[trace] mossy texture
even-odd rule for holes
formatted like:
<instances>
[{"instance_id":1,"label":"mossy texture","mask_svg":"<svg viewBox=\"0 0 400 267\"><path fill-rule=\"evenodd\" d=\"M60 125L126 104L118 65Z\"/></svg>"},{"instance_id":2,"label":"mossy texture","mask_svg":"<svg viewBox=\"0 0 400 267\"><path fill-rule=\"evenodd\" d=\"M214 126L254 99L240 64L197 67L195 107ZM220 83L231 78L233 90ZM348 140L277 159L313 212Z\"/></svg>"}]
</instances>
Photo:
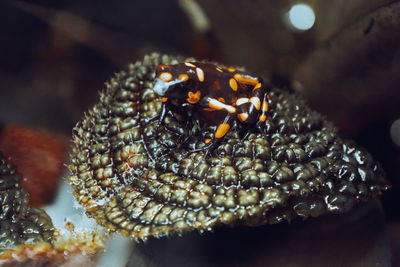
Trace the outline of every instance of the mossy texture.
<instances>
[{"instance_id":1,"label":"mossy texture","mask_svg":"<svg viewBox=\"0 0 400 267\"><path fill-rule=\"evenodd\" d=\"M248 130L238 121L209 156L202 152L187 154L191 150L204 145L204 139L213 136L216 126L200 116L195 107L177 107L165 120L156 133L157 120L149 123L149 119L157 115L161 107L161 99L152 90L155 69L160 64L175 64L185 59L164 55L152 54L119 73L107 83L107 88L101 93L100 102L92 108L74 128L70 170L72 174L69 179L77 199L100 225L136 239L145 240L150 237L161 237L193 230L208 231L219 225L233 226L240 224L253 226L290 220L298 216L303 218L319 216L326 213L339 213L349 211L358 201L366 201L372 197L378 195L389 187L381 168L364 149L340 137L336 128L319 114L308 107L298 95L277 89L271 90L268 117L262 127L262 131L254 130L245 140L241 139Z\"/></svg>"},{"instance_id":2,"label":"mossy texture","mask_svg":"<svg viewBox=\"0 0 400 267\"><path fill-rule=\"evenodd\" d=\"M54 232L54 228L51 220L44 210L37 208L32 208L27 206L28 199L28 195L21 185L21 176L17 174L15 169L0 152L0 210L0 252L15 248L18 245L33 244L41 242L51 242Z\"/></svg>"}]
</instances>

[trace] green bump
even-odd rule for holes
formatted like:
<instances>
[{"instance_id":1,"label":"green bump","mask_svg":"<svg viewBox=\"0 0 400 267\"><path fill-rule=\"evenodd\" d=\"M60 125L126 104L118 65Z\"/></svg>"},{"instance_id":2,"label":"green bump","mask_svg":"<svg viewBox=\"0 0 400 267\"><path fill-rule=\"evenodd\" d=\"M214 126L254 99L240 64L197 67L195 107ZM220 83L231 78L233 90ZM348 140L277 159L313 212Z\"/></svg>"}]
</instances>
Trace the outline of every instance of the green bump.
<instances>
[{"instance_id":1,"label":"green bump","mask_svg":"<svg viewBox=\"0 0 400 267\"><path fill-rule=\"evenodd\" d=\"M47 242L51 243L53 238L54 228L50 218L43 209L27 207L28 199L28 193L22 188L21 181L21 176L17 174L15 169L0 152L0 207L1 211L0 218L0 253L13 248L18 245L29 244L34 244L40 242Z\"/></svg>"}]
</instances>

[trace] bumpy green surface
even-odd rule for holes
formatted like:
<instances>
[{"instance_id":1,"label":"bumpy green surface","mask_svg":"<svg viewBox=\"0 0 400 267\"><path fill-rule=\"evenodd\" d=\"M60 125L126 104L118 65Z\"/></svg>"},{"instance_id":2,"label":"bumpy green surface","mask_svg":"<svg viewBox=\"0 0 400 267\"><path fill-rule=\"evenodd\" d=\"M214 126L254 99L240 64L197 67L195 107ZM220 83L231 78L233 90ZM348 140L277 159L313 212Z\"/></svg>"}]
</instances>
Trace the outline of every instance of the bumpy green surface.
<instances>
[{"instance_id":1,"label":"bumpy green surface","mask_svg":"<svg viewBox=\"0 0 400 267\"><path fill-rule=\"evenodd\" d=\"M121 72L107 84L107 88L101 95L100 101L75 127L73 135L74 146L71 154L70 179L76 197L98 223L108 228L137 239L145 239L149 237L160 237L192 230L211 230L218 225L258 225L268 223L276 223L297 217L314 217L327 213L336 213L348 211L360 200L365 201L389 188L380 167L365 150L350 142L340 138L337 129L319 114L309 109L298 96L276 89L271 92L268 118L263 126L264 133L255 131L245 140L241 142L242 124L237 123L211 155L205 159L204 153L185 154L188 150L204 145L204 139L213 135L216 126L207 124L192 107L175 111L175 117L168 115L158 134L153 133L157 122L146 124L146 121L159 113L161 105L160 99L152 90L155 69L158 64L175 64L183 59L154 54L130 66L128 70Z\"/></svg>"},{"instance_id":2,"label":"bumpy green surface","mask_svg":"<svg viewBox=\"0 0 400 267\"><path fill-rule=\"evenodd\" d=\"M44 210L37 208L33 208L27 207L28 195L21 185L21 176L17 174L15 169L0 152L0 227L0 252L15 247L16 245L31 244L42 241L50 242L52 238L54 230L51 220Z\"/></svg>"}]
</instances>

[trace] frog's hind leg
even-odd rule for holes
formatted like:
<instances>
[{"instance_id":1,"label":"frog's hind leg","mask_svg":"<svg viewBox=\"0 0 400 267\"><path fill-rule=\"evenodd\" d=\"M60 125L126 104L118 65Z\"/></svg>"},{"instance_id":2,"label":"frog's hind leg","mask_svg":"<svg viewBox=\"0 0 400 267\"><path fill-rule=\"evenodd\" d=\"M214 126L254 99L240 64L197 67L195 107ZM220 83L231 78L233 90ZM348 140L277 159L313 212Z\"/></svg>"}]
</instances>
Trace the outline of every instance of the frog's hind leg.
<instances>
[{"instance_id":1,"label":"frog's hind leg","mask_svg":"<svg viewBox=\"0 0 400 267\"><path fill-rule=\"evenodd\" d=\"M267 112L269 108L269 95L267 91L266 91L263 95L260 113L258 117L258 120L256 124L257 127L262 134L266 135L265 130L265 122L267 118Z\"/></svg>"},{"instance_id":2,"label":"frog's hind leg","mask_svg":"<svg viewBox=\"0 0 400 267\"><path fill-rule=\"evenodd\" d=\"M245 135L243 136L242 141L246 140L251 133L255 132L256 129L260 130L261 133L265 134L262 128L262 125L265 121L267 117L268 105L268 89L265 84L257 83L253 88L250 98L239 98L236 103L238 110L238 118L241 122L247 126L246 129L247 131Z\"/></svg>"},{"instance_id":3,"label":"frog's hind leg","mask_svg":"<svg viewBox=\"0 0 400 267\"><path fill-rule=\"evenodd\" d=\"M255 122L257 118L257 115L249 112L249 108L251 104L251 103L248 102L239 106L238 107L238 116L237 114L238 119L241 123L240 122L241 127L239 127L239 135L241 143L246 140L251 133L254 132L255 128Z\"/></svg>"},{"instance_id":4,"label":"frog's hind leg","mask_svg":"<svg viewBox=\"0 0 400 267\"><path fill-rule=\"evenodd\" d=\"M212 138L209 138L205 140L206 145L202 146L202 147L191 150L186 153L186 155L196 152L206 151L206 157L215 149L218 144L230 129L231 129L233 120L235 119L236 114L234 113L228 113L222 122L218 125L216 130L214 133Z\"/></svg>"}]
</instances>

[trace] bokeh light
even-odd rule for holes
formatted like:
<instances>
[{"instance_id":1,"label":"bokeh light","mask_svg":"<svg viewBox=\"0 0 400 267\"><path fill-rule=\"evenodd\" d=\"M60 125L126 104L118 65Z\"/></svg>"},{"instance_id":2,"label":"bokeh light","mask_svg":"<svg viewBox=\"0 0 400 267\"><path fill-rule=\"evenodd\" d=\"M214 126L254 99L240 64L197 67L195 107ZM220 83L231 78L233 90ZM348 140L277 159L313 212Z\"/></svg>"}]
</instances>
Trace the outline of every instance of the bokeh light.
<instances>
[{"instance_id":1,"label":"bokeh light","mask_svg":"<svg viewBox=\"0 0 400 267\"><path fill-rule=\"evenodd\" d=\"M390 133L392 141L398 146L400 146L400 119L398 119L392 123L390 130Z\"/></svg>"},{"instance_id":2,"label":"bokeh light","mask_svg":"<svg viewBox=\"0 0 400 267\"><path fill-rule=\"evenodd\" d=\"M304 31L309 29L314 25L315 21L315 16L314 12L311 7L305 4L297 4L292 6L288 13L288 16L290 24L297 30Z\"/></svg>"}]
</instances>

